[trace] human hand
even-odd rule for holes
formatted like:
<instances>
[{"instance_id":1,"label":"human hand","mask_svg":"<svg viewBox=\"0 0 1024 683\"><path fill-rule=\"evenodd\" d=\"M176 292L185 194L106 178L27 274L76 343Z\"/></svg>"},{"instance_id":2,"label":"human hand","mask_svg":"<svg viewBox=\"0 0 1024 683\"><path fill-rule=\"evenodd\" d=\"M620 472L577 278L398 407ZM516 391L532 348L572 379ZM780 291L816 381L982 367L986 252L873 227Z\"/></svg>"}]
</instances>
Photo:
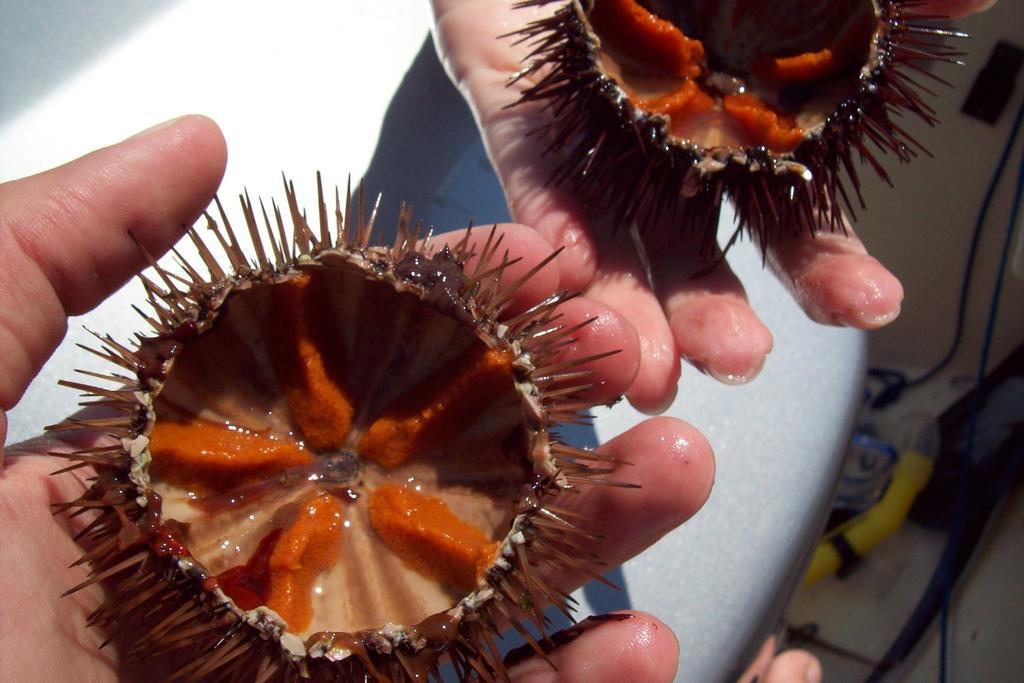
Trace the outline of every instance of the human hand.
<instances>
[{"instance_id":1,"label":"human hand","mask_svg":"<svg viewBox=\"0 0 1024 683\"><path fill-rule=\"evenodd\" d=\"M198 116L166 123L50 171L0 185L0 260L4 265L0 283L0 433L0 444L6 439L6 411L14 405L64 335L68 317L91 310L145 265L141 251L128 235L129 228L150 253L161 254L180 238L182 224L190 224L204 209L219 184L226 160L225 144L214 122ZM84 552L72 538L84 525L82 516L71 520L53 513L52 505L76 499L87 487L83 471L54 477L59 462L46 454L88 448L95 436L69 433L62 439L43 437L6 448L0 451L0 533L5 547L0 556L0 570L5 578L0 594L0 679L20 681L117 680L118 652L98 647L104 638L86 626L87 617L102 601L101 589L95 585L64 598L59 596L86 577L82 567L70 567Z\"/></svg>"},{"instance_id":2,"label":"human hand","mask_svg":"<svg viewBox=\"0 0 1024 683\"><path fill-rule=\"evenodd\" d=\"M225 146L217 126L203 117L187 117L162 125L46 173L0 185L0 259L4 264L0 296L0 409L11 409L64 334L68 317L90 310L146 264L128 231L154 256L165 252L210 201L225 166ZM66 680L72 670L76 679L98 681L152 677L152 671L123 670L116 642L101 651L98 646L107 635L85 626L90 612L103 600L102 587L95 584L61 599L60 594L85 579L84 567L70 567L84 552L72 538L86 522L52 515L50 506L77 498L87 486L84 469L52 478L57 465L47 454L82 449L96 444L94 435L64 431L8 447L6 466L0 473L0 536L4 541L0 572L5 578L0 595L0 614L19 616L0 620L0 677L12 680ZM627 489L594 486L574 497L570 507L603 531L605 538L596 549L607 563L615 566L643 550L697 511L708 495L713 477L713 459L708 444L695 429L677 420L658 418L647 421L603 446L605 453L635 462L618 476L645 488L642 495ZM630 619L606 621L550 653L562 680L670 680L676 671L677 643L669 628L651 616L635 612ZM508 248L525 259L514 268L528 269L551 252L537 233L512 226L501 226ZM599 320L584 329L569 353L585 355L616 342L616 328ZM518 293L521 307L558 289L558 272L547 268ZM621 390L631 378L615 364L595 363L600 393ZM530 658L511 669L517 680L541 680L552 675L546 663ZM574 590L587 578L561 574L547 579L564 591ZM567 318L584 320L599 312L582 301L565 309ZM627 365L637 363L635 354L623 354Z\"/></svg>"},{"instance_id":3,"label":"human hand","mask_svg":"<svg viewBox=\"0 0 1024 683\"><path fill-rule=\"evenodd\" d=\"M637 334L639 366L626 395L638 409L654 412L665 409L674 396L682 357L702 371L729 383L747 382L758 374L773 344L772 335L750 307L740 281L723 260L707 271L695 245L682 244L675 225L642 226L641 235L651 262L654 289L625 229L613 233L606 219L588 213L585 206L561 187L547 184L556 159L541 154L550 141L529 134L549 119L540 101L508 108L531 83L529 78L508 87L509 76L521 69L528 46L502 37L560 5L515 10L509 0L433 0L435 42L446 69L471 106L515 220L534 227L551 245L567 247L559 263L563 286L582 291L587 298L604 305ZM868 329L884 326L898 315L904 292L898 280L869 254L851 229L847 235L823 230L816 236L792 236L767 246L767 263L810 317L818 322ZM914 12L959 15L993 4L986 0L933 0L916 7Z\"/></svg>"}]
</instances>

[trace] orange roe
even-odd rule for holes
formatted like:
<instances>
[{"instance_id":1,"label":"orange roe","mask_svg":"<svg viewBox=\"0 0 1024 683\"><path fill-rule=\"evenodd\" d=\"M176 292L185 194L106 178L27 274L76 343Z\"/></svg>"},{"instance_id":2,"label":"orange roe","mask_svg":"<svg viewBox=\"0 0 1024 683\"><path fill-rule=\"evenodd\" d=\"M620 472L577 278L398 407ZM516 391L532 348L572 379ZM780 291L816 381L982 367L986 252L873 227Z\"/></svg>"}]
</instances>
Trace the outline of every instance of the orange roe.
<instances>
[{"instance_id":1,"label":"orange roe","mask_svg":"<svg viewBox=\"0 0 1024 683\"><path fill-rule=\"evenodd\" d=\"M343 447L350 430L353 413L352 403L340 383L335 367L329 373L320 349L330 332L321 328L329 317L309 303L312 277L305 273L287 282L278 284L273 287L273 307L278 318L271 330L271 346L279 380L284 388L294 423L301 432L306 445L314 449L330 449Z\"/></svg>"},{"instance_id":2,"label":"orange roe","mask_svg":"<svg viewBox=\"0 0 1024 683\"><path fill-rule=\"evenodd\" d=\"M152 429L149 446L152 458L151 471L154 476L175 485L196 490L229 490L239 486L267 479L287 469L307 464L313 460L311 454L296 444L284 440L274 439L246 430L196 419L190 422L170 422L158 420Z\"/></svg>"},{"instance_id":3,"label":"orange roe","mask_svg":"<svg viewBox=\"0 0 1024 683\"><path fill-rule=\"evenodd\" d=\"M644 109L652 113L665 115L669 117L671 130L677 134L683 122L690 117L709 111L714 105L714 101L695 81L687 80L681 88L671 94L639 100L639 105Z\"/></svg>"},{"instance_id":4,"label":"orange roe","mask_svg":"<svg viewBox=\"0 0 1024 683\"><path fill-rule=\"evenodd\" d=\"M682 78L697 78L703 72L704 48L702 42L687 37L671 22L658 17L633 0L599 0L593 9L590 19L598 34L618 45L631 57L644 64Z\"/></svg>"},{"instance_id":5,"label":"orange roe","mask_svg":"<svg viewBox=\"0 0 1024 683\"><path fill-rule=\"evenodd\" d=\"M669 117L672 134L682 135L687 119L720 108L745 130L753 146L763 145L777 152L789 152L803 140L805 130L796 126L792 117L777 112L759 98L749 93L724 97L720 103L696 80L706 75L705 51L701 42L688 37L670 21L658 17L633 0L599 0L590 14L590 20L601 39L629 58L623 67L626 72L641 64L649 74L669 74L686 80L677 89L664 95L642 98L631 95L641 109ZM843 63L833 58L832 50L827 48L822 51L781 58L766 57L758 72L765 80L780 82L812 81L832 75Z\"/></svg>"},{"instance_id":6,"label":"orange roe","mask_svg":"<svg viewBox=\"0 0 1024 683\"><path fill-rule=\"evenodd\" d=\"M382 540L399 556L421 574L464 592L472 591L495 558L499 545L493 542L479 529L458 518L442 500L397 486L382 486L371 494L368 507L371 525Z\"/></svg>"},{"instance_id":7,"label":"orange roe","mask_svg":"<svg viewBox=\"0 0 1024 683\"><path fill-rule=\"evenodd\" d=\"M358 453L390 469L397 467L414 455L437 448L464 429L504 391L511 390L514 384L511 368L513 357L509 352L480 346L467 364L462 358L428 378L390 407L388 413L375 420L359 443Z\"/></svg>"},{"instance_id":8,"label":"orange roe","mask_svg":"<svg viewBox=\"0 0 1024 683\"><path fill-rule=\"evenodd\" d=\"M290 632L300 632L307 628L312 618L312 599L314 584L318 576L337 561L340 549L339 542L344 520L344 511L338 499L327 493L321 493L301 507L295 521L285 529L275 544L268 561L269 575L269 587L266 604L286 621Z\"/></svg>"},{"instance_id":9,"label":"orange roe","mask_svg":"<svg viewBox=\"0 0 1024 683\"><path fill-rule=\"evenodd\" d=\"M787 57L770 58L759 74L763 78L770 81L785 83L798 83L809 82L823 79L833 75L837 69L837 62L831 49L826 48L816 52L809 52Z\"/></svg>"},{"instance_id":10,"label":"orange roe","mask_svg":"<svg viewBox=\"0 0 1024 683\"><path fill-rule=\"evenodd\" d=\"M796 125L793 117L780 115L768 107L761 99L749 94L725 96L723 103L724 110L736 121L740 124L756 144L762 144L777 152L785 152L793 149L803 140L804 130Z\"/></svg>"}]
</instances>

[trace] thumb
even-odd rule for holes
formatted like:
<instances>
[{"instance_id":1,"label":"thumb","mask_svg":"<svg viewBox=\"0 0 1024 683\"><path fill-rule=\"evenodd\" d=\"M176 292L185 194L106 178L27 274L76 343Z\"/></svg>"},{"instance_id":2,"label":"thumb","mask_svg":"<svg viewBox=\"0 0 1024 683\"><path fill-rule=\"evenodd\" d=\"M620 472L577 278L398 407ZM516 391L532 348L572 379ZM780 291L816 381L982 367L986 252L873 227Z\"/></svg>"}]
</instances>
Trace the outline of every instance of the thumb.
<instances>
[{"instance_id":1,"label":"thumb","mask_svg":"<svg viewBox=\"0 0 1024 683\"><path fill-rule=\"evenodd\" d=\"M151 128L118 144L93 152L63 166L27 178L0 184L0 301L5 302L0 312L0 411L12 407L65 334L67 316L80 314L94 307L146 264L132 234L153 256L159 256L177 240L207 205L220 181L226 161L226 144L215 122L201 116L186 116Z\"/></svg>"}]
</instances>

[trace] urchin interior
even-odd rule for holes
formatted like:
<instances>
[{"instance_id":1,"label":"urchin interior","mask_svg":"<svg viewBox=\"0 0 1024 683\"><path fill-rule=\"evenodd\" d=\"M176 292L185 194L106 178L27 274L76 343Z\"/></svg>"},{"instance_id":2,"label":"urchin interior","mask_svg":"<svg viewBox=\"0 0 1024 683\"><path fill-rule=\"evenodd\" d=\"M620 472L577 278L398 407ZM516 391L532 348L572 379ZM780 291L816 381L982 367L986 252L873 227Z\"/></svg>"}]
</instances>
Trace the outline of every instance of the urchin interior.
<instances>
[{"instance_id":1,"label":"urchin interior","mask_svg":"<svg viewBox=\"0 0 1024 683\"><path fill-rule=\"evenodd\" d=\"M466 321L438 312L414 293L368 276L360 266L342 263L310 268L272 283L255 283L230 293L208 331L183 341L156 401L150 446L153 489L162 496L164 521L180 533L186 547L240 608L271 607L289 621L288 630L302 637L321 631L353 632L396 624L413 625L458 603L494 561L498 543L509 533L520 491L531 475L524 449L523 413L510 351L485 342Z\"/></svg>"},{"instance_id":2,"label":"urchin interior","mask_svg":"<svg viewBox=\"0 0 1024 683\"><path fill-rule=\"evenodd\" d=\"M642 109L668 117L673 137L707 148L766 147L777 154L792 151L807 134L821 125L838 104L854 92L861 68L868 62L876 26L876 9L871 0L596 0L589 16L594 30L601 41L601 66Z\"/></svg>"}]
</instances>

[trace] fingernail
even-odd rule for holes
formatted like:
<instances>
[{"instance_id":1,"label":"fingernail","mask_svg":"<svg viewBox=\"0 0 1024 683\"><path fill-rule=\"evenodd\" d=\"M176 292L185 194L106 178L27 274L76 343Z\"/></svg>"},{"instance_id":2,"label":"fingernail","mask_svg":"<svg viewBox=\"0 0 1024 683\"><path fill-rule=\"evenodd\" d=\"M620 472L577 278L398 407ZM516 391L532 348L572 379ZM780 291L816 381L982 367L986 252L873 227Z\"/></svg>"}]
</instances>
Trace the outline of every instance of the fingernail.
<instances>
[{"instance_id":1,"label":"fingernail","mask_svg":"<svg viewBox=\"0 0 1024 683\"><path fill-rule=\"evenodd\" d=\"M806 273L796 283L802 303L812 319L827 324L850 326L862 329L873 329L884 326L898 317L903 296L902 286L898 280L873 259L865 256L859 264L846 264L843 269L818 267Z\"/></svg>"},{"instance_id":2,"label":"fingernail","mask_svg":"<svg viewBox=\"0 0 1024 683\"><path fill-rule=\"evenodd\" d=\"M709 296L703 302L691 304L684 315L677 314L672 318L673 331L680 352L685 359L701 372L724 384L737 385L748 383L759 375L773 346L772 335L745 301L722 296Z\"/></svg>"},{"instance_id":3,"label":"fingernail","mask_svg":"<svg viewBox=\"0 0 1024 683\"><path fill-rule=\"evenodd\" d=\"M804 674L804 680L808 683L821 683L823 675L820 663L815 659L813 659L808 665Z\"/></svg>"},{"instance_id":4,"label":"fingernail","mask_svg":"<svg viewBox=\"0 0 1024 683\"><path fill-rule=\"evenodd\" d=\"M693 367L702 373L726 385L742 385L751 382L759 376L765 366L767 359L767 355L762 355L757 365L742 371L730 373L721 371L714 369L706 363L691 359L687 359Z\"/></svg>"},{"instance_id":5,"label":"fingernail","mask_svg":"<svg viewBox=\"0 0 1024 683\"><path fill-rule=\"evenodd\" d=\"M900 313L900 306L903 296L902 286L895 277L871 260L859 274L861 280L859 297L850 299L854 304L851 312L856 318L855 325L859 322L859 327L876 328L892 322Z\"/></svg>"},{"instance_id":6,"label":"fingernail","mask_svg":"<svg viewBox=\"0 0 1024 683\"><path fill-rule=\"evenodd\" d=\"M760 362L755 366L743 372L735 373L723 373L707 369L701 370L721 383L734 386L741 385L751 382L760 375L766 363L767 356L762 356Z\"/></svg>"},{"instance_id":7,"label":"fingernail","mask_svg":"<svg viewBox=\"0 0 1024 683\"><path fill-rule=\"evenodd\" d=\"M876 328L884 326L895 320L901 314L901 307L897 306L895 309L881 314L872 315L864 311L858 311L858 318L862 325L872 328Z\"/></svg>"},{"instance_id":8,"label":"fingernail","mask_svg":"<svg viewBox=\"0 0 1024 683\"><path fill-rule=\"evenodd\" d=\"M127 139L131 140L139 138L147 137L152 134L172 127L190 115L183 115L161 122L143 130L131 136Z\"/></svg>"}]
</instances>

